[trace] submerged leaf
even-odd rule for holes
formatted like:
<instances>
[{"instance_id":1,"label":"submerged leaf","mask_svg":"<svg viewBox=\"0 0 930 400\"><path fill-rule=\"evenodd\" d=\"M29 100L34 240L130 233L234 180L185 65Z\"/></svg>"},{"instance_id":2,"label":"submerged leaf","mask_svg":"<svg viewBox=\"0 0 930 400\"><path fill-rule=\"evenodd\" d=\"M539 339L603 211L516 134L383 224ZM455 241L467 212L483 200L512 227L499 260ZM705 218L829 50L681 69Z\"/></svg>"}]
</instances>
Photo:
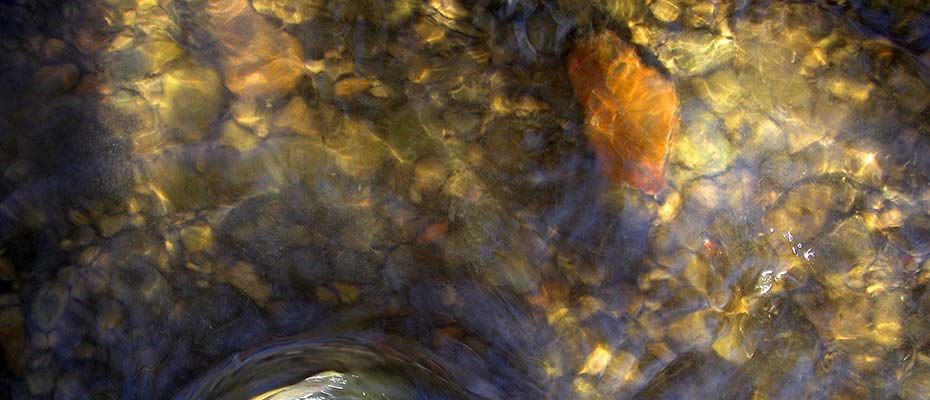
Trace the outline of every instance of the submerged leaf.
<instances>
[{"instance_id":1,"label":"submerged leaf","mask_svg":"<svg viewBox=\"0 0 930 400\"><path fill-rule=\"evenodd\" d=\"M605 31L576 45L569 57L569 77L585 112L587 137L594 147L601 172L612 180L625 183L648 194L654 194L666 186L666 157L669 147L679 128L679 104L674 85L654 69L641 61L632 46L626 44L612 32Z\"/></svg>"}]
</instances>

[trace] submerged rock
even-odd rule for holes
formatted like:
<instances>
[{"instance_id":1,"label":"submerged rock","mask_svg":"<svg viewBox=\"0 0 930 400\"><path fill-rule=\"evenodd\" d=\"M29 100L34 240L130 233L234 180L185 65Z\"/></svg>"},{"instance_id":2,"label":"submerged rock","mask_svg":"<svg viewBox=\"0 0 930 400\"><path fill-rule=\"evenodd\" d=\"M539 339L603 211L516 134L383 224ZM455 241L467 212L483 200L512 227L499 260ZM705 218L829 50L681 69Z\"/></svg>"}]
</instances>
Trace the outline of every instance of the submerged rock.
<instances>
[{"instance_id":1,"label":"submerged rock","mask_svg":"<svg viewBox=\"0 0 930 400\"><path fill-rule=\"evenodd\" d=\"M318 16L326 3L325 0L314 0L303 2L296 2L269 0L252 0L252 6L256 12L266 15L276 17L285 23L290 24L299 24L313 19Z\"/></svg>"},{"instance_id":2,"label":"submerged rock","mask_svg":"<svg viewBox=\"0 0 930 400\"><path fill-rule=\"evenodd\" d=\"M569 57L569 76L585 112L587 135L595 150L600 171L612 180L625 183L646 193L653 194L661 190L666 184L666 153L679 128L679 103L674 85L666 79L657 71L640 60L633 47L625 43L614 33L606 31L578 44Z\"/></svg>"},{"instance_id":3,"label":"submerged rock","mask_svg":"<svg viewBox=\"0 0 930 400\"><path fill-rule=\"evenodd\" d=\"M165 127L175 130L178 137L185 141L196 141L202 139L208 132L209 126L221 111L222 102L221 91L221 84L219 76L211 69L192 64L187 66L170 71L162 76L160 82L160 97L161 101L158 105L158 114ZM153 96L159 95L156 91Z\"/></svg>"},{"instance_id":4,"label":"submerged rock","mask_svg":"<svg viewBox=\"0 0 930 400\"><path fill-rule=\"evenodd\" d=\"M304 59L303 48L297 39L281 30L274 27L245 0L225 1L210 1L207 10L216 36L220 45L221 63L226 80L226 84L230 91L240 96L251 97L259 97L280 95L293 89L304 73Z\"/></svg>"}]
</instances>

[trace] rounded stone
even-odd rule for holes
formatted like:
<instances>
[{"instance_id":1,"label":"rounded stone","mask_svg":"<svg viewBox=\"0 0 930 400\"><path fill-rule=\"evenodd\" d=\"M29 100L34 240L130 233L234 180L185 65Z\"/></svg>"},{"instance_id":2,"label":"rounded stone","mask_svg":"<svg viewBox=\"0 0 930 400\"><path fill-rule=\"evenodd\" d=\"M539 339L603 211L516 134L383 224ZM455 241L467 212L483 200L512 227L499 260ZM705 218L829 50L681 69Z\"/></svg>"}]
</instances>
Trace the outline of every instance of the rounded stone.
<instances>
[{"instance_id":1,"label":"rounded stone","mask_svg":"<svg viewBox=\"0 0 930 400\"><path fill-rule=\"evenodd\" d=\"M208 133L208 127L219 114L223 99L221 97L221 82L218 74L212 69L192 65L167 72L161 79L161 88L164 102L160 102L159 113L162 121L166 126L177 130L181 139L187 141L198 140Z\"/></svg>"},{"instance_id":2,"label":"rounded stone","mask_svg":"<svg viewBox=\"0 0 930 400\"><path fill-rule=\"evenodd\" d=\"M45 331L53 329L67 308L69 294L67 288L61 285L50 283L40 289L32 305L31 319L38 329Z\"/></svg>"},{"instance_id":3,"label":"rounded stone","mask_svg":"<svg viewBox=\"0 0 930 400\"><path fill-rule=\"evenodd\" d=\"M322 249L314 248L302 248L296 249L283 257L282 262L287 268L288 278L295 289L311 292L321 283L330 272L329 264Z\"/></svg>"}]
</instances>

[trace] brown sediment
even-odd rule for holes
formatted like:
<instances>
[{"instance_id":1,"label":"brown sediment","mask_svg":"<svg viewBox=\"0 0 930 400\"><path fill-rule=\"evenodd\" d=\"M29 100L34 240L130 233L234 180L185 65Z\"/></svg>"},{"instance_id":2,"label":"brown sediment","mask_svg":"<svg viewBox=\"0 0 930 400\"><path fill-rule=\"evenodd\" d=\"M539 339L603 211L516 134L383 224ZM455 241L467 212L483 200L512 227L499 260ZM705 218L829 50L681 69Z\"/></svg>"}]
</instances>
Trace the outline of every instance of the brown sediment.
<instances>
[{"instance_id":1,"label":"brown sediment","mask_svg":"<svg viewBox=\"0 0 930 400\"><path fill-rule=\"evenodd\" d=\"M601 172L611 180L625 183L648 194L655 194L666 186L666 157L672 141L679 130L679 104L674 85L657 71L640 60L632 46L624 42L612 32L606 31L578 42L568 58L568 75L585 113L586 123L586 134L594 149Z\"/></svg>"}]
</instances>

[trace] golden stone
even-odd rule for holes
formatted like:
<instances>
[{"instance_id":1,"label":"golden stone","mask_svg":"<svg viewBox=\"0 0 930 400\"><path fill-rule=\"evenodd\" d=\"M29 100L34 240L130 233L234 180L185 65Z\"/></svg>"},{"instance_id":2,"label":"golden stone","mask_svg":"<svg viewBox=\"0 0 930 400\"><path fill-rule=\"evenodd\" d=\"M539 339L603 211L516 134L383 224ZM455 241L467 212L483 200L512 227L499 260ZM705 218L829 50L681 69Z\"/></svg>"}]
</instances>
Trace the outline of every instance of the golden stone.
<instances>
[{"instance_id":1,"label":"golden stone","mask_svg":"<svg viewBox=\"0 0 930 400\"><path fill-rule=\"evenodd\" d=\"M349 97L366 90L371 87L371 82L363 78L357 77L348 77L336 82L334 89L336 96L342 98Z\"/></svg>"},{"instance_id":2,"label":"golden stone","mask_svg":"<svg viewBox=\"0 0 930 400\"><path fill-rule=\"evenodd\" d=\"M720 357L733 363L739 365L745 362L753 356L752 352L746 347L750 345L746 340L741 333L741 329L738 323L738 317L727 323L721 330L711 347Z\"/></svg>"},{"instance_id":3,"label":"golden stone","mask_svg":"<svg viewBox=\"0 0 930 400\"><path fill-rule=\"evenodd\" d=\"M582 375L586 374L591 375L600 375L606 368L612 357L611 352L607 346L603 344L599 344L595 348L587 357L582 368L578 374Z\"/></svg>"},{"instance_id":4,"label":"golden stone","mask_svg":"<svg viewBox=\"0 0 930 400\"><path fill-rule=\"evenodd\" d=\"M260 277L252 264L242 261L236 261L225 267L218 270L217 272L221 280L240 290L247 296L260 306L264 306L271 297L271 286Z\"/></svg>"},{"instance_id":5,"label":"golden stone","mask_svg":"<svg viewBox=\"0 0 930 400\"><path fill-rule=\"evenodd\" d=\"M700 2L690 7L687 14L687 21L690 26L696 28L707 27L713 25L717 12L717 3L709 1L706 1Z\"/></svg>"},{"instance_id":6,"label":"golden stone","mask_svg":"<svg viewBox=\"0 0 930 400\"><path fill-rule=\"evenodd\" d=\"M360 292L359 288L355 285L347 283L337 282L332 285L338 293L338 297L340 302L344 304L352 304L358 302L360 296Z\"/></svg>"},{"instance_id":7,"label":"golden stone","mask_svg":"<svg viewBox=\"0 0 930 400\"><path fill-rule=\"evenodd\" d=\"M430 44L442 41L446 36L447 30L434 23L428 18L422 18L417 23L414 28L421 42L428 44Z\"/></svg>"},{"instance_id":8,"label":"golden stone","mask_svg":"<svg viewBox=\"0 0 930 400\"><path fill-rule=\"evenodd\" d=\"M463 19L469 16L469 11L457 0L429 0L428 5L433 9L443 16L450 19Z\"/></svg>"},{"instance_id":9,"label":"golden stone","mask_svg":"<svg viewBox=\"0 0 930 400\"><path fill-rule=\"evenodd\" d=\"M129 219L127 215L120 214L116 215L105 216L97 220L97 226L102 236L106 237L110 237L121 231L127 226Z\"/></svg>"},{"instance_id":10,"label":"golden stone","mask_svg":"<svg viewBox=\"0 0 930 400\"><path fill-rule=\"evenodd\" d=\"M230 91L242 97L253 97L276 96L287 92L294 88L304 72L304 56L302 46L297 39L271 25L262 15L255 12L247 0L210 0L206 11L211 16L212 27L220 46L221 60L226 84Z\"/></svg>"},{"instance_id":11,"label":"golden stone","mask_svg":"<svg viewBox=\"0 0 930 400\"><path fill-rule=\"evenodd\" d=\"M166 126L175 129L182 140L189 141L197 140L205 136L208 132L208 127L219 114L222 102L219 76L213 70L193 65L166 72L161 79L162 101L157 105L161 122Z\"/></svg>"},{"instance_id":12,"label":"golden stone","mask_svg":"<svg viewBox=\"0 0 930 400\"><path fill-rule=\"evenodd\" d=\"M186 249L191 252L199 252L208 248L212 243L212 229L206 225L195 225L183 228L180 233L181 240L185 248Z\"/></svg>"},{"instance_id":13,"label":"golden stone","mask_svg":"<svg viewBox=\"0 0 930 400\"><path fill-rule=\"evenodd\" d=\"M904 328L902 324L902 316L905 305L901 293L889 292L875 296L873 312L873 321L872 340L877 343L883 346L895 347L899 345L901 340L901 335Z\"/></svg>"},{"instance_id":14,"label":"golden stone","mask_svg":"<svg viewBox=\"0 0 930 400\"><path fill-rule=\"evenodd\" d=\"M330 304L339 304L339 299L336 293L331 290L327 288L322 286L318 286L315 292L317 299L322 302Z\"/></svg>"},{"instance_id":15,"label":"golden stone","mask_svg":"<svg viewBox=\"0 0 930 400\"><path fill-rule=\"evenodd\" d=\"M642 0L595 0L593 3L604 12L616 21L620 23L625 23L626 21L637 20L642 17L644 12Z\"/></svg>"},{"instance_id":16,"label":"golden stone","mask_svg":"<svg viewBox=\"0 0 930 400\"><path fill-rule=\"evenodd\" d=\"M417 162L414 168L414 185L413 189L419 192L430 192L438 189L447 177L447 171L442 162L434 158L429 158Z\"/></svg>"},{"instance_id":17,"label":"golden stone","mask_svg":"<svg viewBox=\"0 0 930 400\"><path fill-rule=\"evenodd\" d=\"M667 327L667 335L676 342L683 345L694 346L700 348L709 345L713 339L713 332L716 322L716 318L713 312L709 310L698 310L675 320Z\"/></svg>"},{"instance_id":18,"label":"golden stone","mask_svg":"<svg viewBox=\"0 0 930 400\"><path fill-rule=\"evenodd\" d=\"M370 178L380 167L386 157L386 149L383 141L375 135L369 123L349 117L344 117L338 130L327 137L327 146L334 157L337 165L342 171L351 176L358 178Z\"/></svg>"},{"instance_id":19,"label":"golden stone","mask_svg":"<svg viewBox=\"0 0 930 400\"><path fill-rule=\"evenodd\" d=\"M256 12L267 15L279 18L286 24L299 24L314 18L325 8L326 0L312 0L292 1L270 0L253 0L252 5Z\"/></svg>"},{"instance_id":20,"label":"golden stone","mask_svg":"<svg viewBox=\"0 0 930 400\"><path fill-rule=\"evenodd\" d=\"M586 379L582 377L578 377L573 380L573 387L577 396L576 398L592 399L592 398L596 399L599 395L594 385Z\"/></svg>"},{"instance_id":21,"label":"golden stone","mask_svg":"<svg viewBox=\"0 0 930 400\"><path fill-rule=\"evenodd\" d=\"M851 77L843 76L839 74L834 74L826 78L825 86L832 94L841 99L855 103L863 103L870 98L872 92L875 86L872 82L861 82Z\"/></svg>"},{"instance_id":22,"label":"golden stone","mask_svg":"<svg viewBox=\"0 0 930 400\"><path fill-rule=\"evenodd\" d=\"M680 14L680 9L676 1L672 0L656 0L650 5L650 9L653 15L660 21L668 23L677 20Z\"/></svg>"},{"instance_id":23,"label":"golden stone","mask_svg":"<svg viewBox=\"0 0 930 400\"><path fill-rule=\"evenodd\" d=\"M228 120L222 125L221 132L220 143L233 147L242 152L250 150L256 147L259 143L259 138L247 129L240 126L232 120Z\"/></svg>"},{"instance_id":24,"label":"golden stone","mask_svg":"<svg viewBox=\"0 0 930 400\"><path fill-rule=\"evenodd\" d=\"M513 98L509 98L502 95L495 95L491 101L491 110L499 114L514 114L518 116L528 116L543 111L547 110L551 107L546 103L530 96L524 96Z\"/></svg>"},{"instance_id":25,"label":"golden stone","mask_svg":"<svg viewBox=\"0 0 930 400\"><path fill-rule=\"evenodd\" d=\"M270 121L270 117L267 111L268 107L261 105L254 99L245 98L235 102L231 107L232 116L237 123L245 127L251 128L258 136L263 137L267 136L269 129Z\"/></svg>"},{"instance_id":26,"label":"golden stone","mask_svg":"<svg viewBox=\"0 0 930 400\"><path fill-rule=\"evenodd\" d=\"M299 96L294 96L288 103L275 117L273 125L276 131L294 132L303 135L311 137L318 137L320 133L319 121L316 115L307 105L303 98Z\"/></svg>"},{"instance_id":27,"label":"golden stone","mask_svg":"<svg viewBox=\"0 0 930 400\"><path fill-rule=\"evenodd\" d=\"M636 356L629 352L625 351L618 351L608 365L604 374L607 385L613 391L619 391L633 386L643 378L639 369L639 361Z\"/></svg>"}]
</instances>

